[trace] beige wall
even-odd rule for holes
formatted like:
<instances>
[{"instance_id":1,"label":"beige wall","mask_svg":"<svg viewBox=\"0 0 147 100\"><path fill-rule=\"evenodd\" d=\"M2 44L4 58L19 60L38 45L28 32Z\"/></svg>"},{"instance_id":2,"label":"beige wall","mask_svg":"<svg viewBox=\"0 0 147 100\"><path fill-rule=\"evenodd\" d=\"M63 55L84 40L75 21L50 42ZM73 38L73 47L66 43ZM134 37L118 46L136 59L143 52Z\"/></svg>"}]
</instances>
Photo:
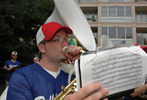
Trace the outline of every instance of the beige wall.
<instances>
[{"instance_id":1,"label":"beige wall","mask_svg":"<svg viewBox=\"0 0 147 100\"><path fill-rule=\"evenodd\" d=\"M97 28L98 32L98 44L96 45L100 45L101 29L101 27L106 26L111 27L109 26L120 27L132 27L133 33L133 42L135 45L136 41L136 28L138 27L142 27L147 28L147 22L141 23L136 23L136 8L138 9L138 7L140 7L139 9L144 9L145 11L143 12L147 12L147 2L134 2L134 0L131 1L133 2L110 2L112 3L108 2L101 2L105 0L98 0L98 3L77 3L79 4L81 8L85 8L92 7L96 9L97 9L98 19L98 21L93 23L94 22L89 22L90 26L93 27ZM132 21L130 22L121 23L121 22L119 23L111 22L107 23L109 22L102 22L101 11L101 7L103 6L131 6L132 8ZM141 12L143 10L139 11Z\"/></svg>"}]
</instances>

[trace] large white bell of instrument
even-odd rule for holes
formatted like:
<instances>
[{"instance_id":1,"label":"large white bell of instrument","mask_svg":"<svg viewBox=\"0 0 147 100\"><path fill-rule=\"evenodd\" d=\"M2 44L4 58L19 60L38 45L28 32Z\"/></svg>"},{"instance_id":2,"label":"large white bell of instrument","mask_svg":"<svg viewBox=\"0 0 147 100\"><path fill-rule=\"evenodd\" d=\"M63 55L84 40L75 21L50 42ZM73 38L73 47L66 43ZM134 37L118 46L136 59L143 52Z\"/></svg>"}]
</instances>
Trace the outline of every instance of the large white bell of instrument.
<instances>
[{"instance_id":1,"label":"large white bell of instrument","mask_svg":"<svg viewBox=\"0 0 147 100\"><path fill-rule=\"evenodd\" d=\"M77 1L71 0L54 0L55 6L55 8L52 14L47 20L46 22L50 22L52 21L60 23L60 24L69 26L73 31L74 35L82 46L89 51L97 50L96 49L96 41L95 41L93 33L88 22L85 17L85 16L80 8L76 2Z\"/></svg>"}]
</instances>

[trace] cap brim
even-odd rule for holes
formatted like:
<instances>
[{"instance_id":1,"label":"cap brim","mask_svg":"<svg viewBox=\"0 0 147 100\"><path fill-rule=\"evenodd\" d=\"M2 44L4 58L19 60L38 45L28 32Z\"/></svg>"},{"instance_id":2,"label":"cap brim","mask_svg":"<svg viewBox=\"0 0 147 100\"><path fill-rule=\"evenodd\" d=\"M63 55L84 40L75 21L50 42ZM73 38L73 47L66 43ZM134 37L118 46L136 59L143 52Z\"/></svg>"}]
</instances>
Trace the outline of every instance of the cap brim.
<instances>
[{"instance_id":1,"label":"cap brim","mask_svg":"<svg viewBox=\"0 0 147 100\"><path fill-rule=\"evenodd\" d=\"M141 46L142 49L146 52L147 52L147 46Z\"/></svg>"},{"instance_id":2,"label":"cap brim","mask_svg":"<svg viewBox=\"0 0 147 100\"><path fill-rule=\"evenodd\" d=\"M67 34L72 34L73 32L69 27L65 26L62 27L58 30L63 29L65 30Z\"/></svg>"}]
</instances>

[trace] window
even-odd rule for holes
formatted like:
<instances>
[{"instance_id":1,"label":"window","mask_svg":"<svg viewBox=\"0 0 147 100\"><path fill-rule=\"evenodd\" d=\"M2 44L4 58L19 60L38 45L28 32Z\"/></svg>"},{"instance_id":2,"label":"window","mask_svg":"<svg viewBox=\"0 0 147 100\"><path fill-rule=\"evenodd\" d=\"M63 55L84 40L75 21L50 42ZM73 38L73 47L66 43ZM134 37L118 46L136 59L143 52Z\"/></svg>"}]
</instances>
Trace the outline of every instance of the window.
<instances>
[{"instance_id":1,"label":"window","mask_svg":"<svg viewBox=\"0 0 147 100\"><path fill-rule=\"evenodd\" d=\"M137 44L143 45L147 45L147 33L137 33Z\"/></svg>"},{"instance_id":2,"label":"window","mask_svg":"<svg viewBox=\"0 0 147 100\"><path fill-rule=\"evenodd\" d=\"M132 38L132 28L126 28L126 38L129 38L127 39Z\"/></svg>"},{"instance_id":3,"label":"window","mask_svg":"<svg viewBox=\"0 0 147 100\"><path fill-rule=\"evenodd\" d=\"M132 10L130 6L110 6L106 7L108 6L103 6L102 9L102 17L131 17L132 15Z\"/></svg>"},{"instance_id":4,"label":"window","mask_svg":"<svg viewBox=\"0 0 147 100\"><path fill-rule=\"evenodd\" d=\"M118 34L118 38L123 38L124 40L125 36L125 28L123 27L118 27L117 30Z\"/></svg>"},{"instance_id":5,"label":"window","mask_svg":"<svg viewBox=\"0 0 147 100\"><path fill-rule=\"evenodd\" d=\"M118 6L117 9L117 17L123 17L124 15L124 7L120 6Z\"/></svg>"},{"instance_id":6,"label":"window","mask_svg":"<svg viewBox=\"0 0 147 100\"><path fill-rule=\"evenodd\" d=\"M113 44L126 44L126 41L124 40L111 40Z\"/></svg>"},{"instance_id":7,"label":"window","mask_svg":"<svg viewBox=\"0 0 147 100\"><path fill-rule=\"evenodd\" d=\"M119 39L132 39L133 35L132 37L132 28L130 27L102 27L102 30L101 35L107 35L110 37L108 38L116 39L114 38Z\"/></svg>"},{"instance_id":8,"label":"window","mask_svg":"<svg viewBox=\"0 0 147 100\"><path fill-rule=\"evenodd\" d=\"M125 7L126 11L126 16L128 17L132 16L132 12L131 7L127 6Z\"/></svg>"},{"instance_id":9,"label":"window","mask_svg":"<svg viewBox=\"0 0 147 100\"><path fill-rule=\"evenodd\" d=\"M108 0L108 2L124 2L124 0Z\"/></svg>"},{"instance_id":10,"label":"window","mask_svg":"<svg viewBox=\"0 0 147 100\"><path fill-rule=\"evenodd\" d=\"M109 38L116 38L116 27L110 27L109 30Z\"/></svg>"},{"instance_id":11,"label":"window","mask_svg":"<svg viewBox=\"0 0 147 100\"><path fill-rule=\"evenodd\" d=\"M129 45L133 43L133 41L132 43L133 39L132 36L133 38L132 33L132 28L130 27L102 27L102 30L101 35L107 35L109 37L113 44L129 44ZM147 42L147 33L146 35L146 44ZM139 39L137 40L139 41L139 43L141 42L139 40L141 40L142 39ZM141 38L139 36L138 36L138 38Z\"/></svg>"},{"instance_id":12,"label":"window","mask_svg":"<svg viewBox=\"0 0 147 100\"><path fill-rule=\"evenodd\" d=\"M136 0L134 1L139 2L145 1L147 0Z\"/></svg>"},{"instance_id":13,"label":"window","mask_svg":"<svg viewBox=\"0 0 147 100\"><path fill-rule=\"evenodd\" d=\"M116 8L114 7L109 7L108 12L109 10L108 15L110 17L115 17L116 15Z\"/></svg>"},{"instance_id":14,"label":"window","mask_svg":"<svg viewBox=\"0 0 147 100\"><path fill-rule=\"evenodd\" d=\"M85 13L85 17L86 17L88 21L95 22L97 21L97 13Z\"/></svg>"},{"instance_id":15,"label":"window","mask_svg":"<svg viewBox=\"0 0 147 100\"><path fill-rule=\"evenodd\" d=\"M139 22L147 22L147 13L142 13L144 12L140 13L137 13L136 16L136 21Z\"/></svg>"},{"instance_id":16,"label":"window","mask_svg":"<svg viewBox=\"0 0 147 100\"><path fill-rule=\"evenodd\" d=\"M102 7L102 15L103 17L107 17L107 7Z\"/></svg>"},{"instance_id":17,"label":"window","mask_svg":"<svg viewBox=\"0 0 147 100\"><path fill-rule=\"evenodd\" d=\"M107 27L102 27L102 35L107 35Z\"/></svg>"},{"instance_id":18,"label":"window","mask_svg":"<svg viewBox=\"0 0 147 100\"><path fill-rule=\"evenodd\" d=\"M134 2L134 0L101 0L101 2ZM140 0L141 1L147 1L145 0ZM138 0L136 0L136 1L140 1Z\"/></svg>"},{"instance_id":19,"label":"window","mask_svg":"<svg viewBox=\"0 0 147 100\"><path fill-rule=\"evenodd\" d=\"M97 0L79 0L80 3L97 3Z\"/></svg>"}]
</instances>

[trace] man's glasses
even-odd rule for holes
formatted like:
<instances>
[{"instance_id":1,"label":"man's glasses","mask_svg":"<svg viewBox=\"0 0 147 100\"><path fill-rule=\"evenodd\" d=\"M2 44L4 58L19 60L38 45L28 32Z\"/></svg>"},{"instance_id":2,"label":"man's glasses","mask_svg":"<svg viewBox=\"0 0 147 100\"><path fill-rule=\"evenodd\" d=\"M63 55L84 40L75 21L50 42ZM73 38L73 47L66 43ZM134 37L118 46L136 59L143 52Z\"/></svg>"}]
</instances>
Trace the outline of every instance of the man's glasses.
<instances>
[{"instance_id":1,"label":"man's glasses","mask_svg":"<svg viewBox=\"0 0 147 100\"><path fill-rule=\"evenodd\" d=\"M18 56L16 55L11 55L14 56Z\"/></svg>"},{"instance_id":2,"label":"man's glasses","mask_svg":"<svg viewBox=\"0 0 147 100\"><path fill-rule=\"evenodd\" d=\"M64 39L61 38L57 39L49 40L47 41L45 40L41 42L43 44L47 42L60 43L68 43L70 45L77 45L77 43L76 39L72 38L70 38Z\"/></svg>"},{"instance_id":3,"label":"man's glasses","mask_svg":"<svg viewBox=\"0 0 147 100\"><path fill-rule=\"evenodd\" d=\"M61 43L65 43L63 42L68 43L69 43L69 39L65 39L59 38L61 39L55 39L47 41L45 41L45 40L41 42L41 43L45 44L44 43L48 42Z\"/></svg>"},{"instance_id":4,"label":"man's glasses","mask_svg":"<svg viewBox=\"0 0 147 100\"><path fill-rule=\"evenodd\" d=\"M51 40L51 42L60 43L64 43L64 42L68 43L69 42L68 39L64 39L60 38L61 39L57 39Z\"/></svg>"}]
</instances>

